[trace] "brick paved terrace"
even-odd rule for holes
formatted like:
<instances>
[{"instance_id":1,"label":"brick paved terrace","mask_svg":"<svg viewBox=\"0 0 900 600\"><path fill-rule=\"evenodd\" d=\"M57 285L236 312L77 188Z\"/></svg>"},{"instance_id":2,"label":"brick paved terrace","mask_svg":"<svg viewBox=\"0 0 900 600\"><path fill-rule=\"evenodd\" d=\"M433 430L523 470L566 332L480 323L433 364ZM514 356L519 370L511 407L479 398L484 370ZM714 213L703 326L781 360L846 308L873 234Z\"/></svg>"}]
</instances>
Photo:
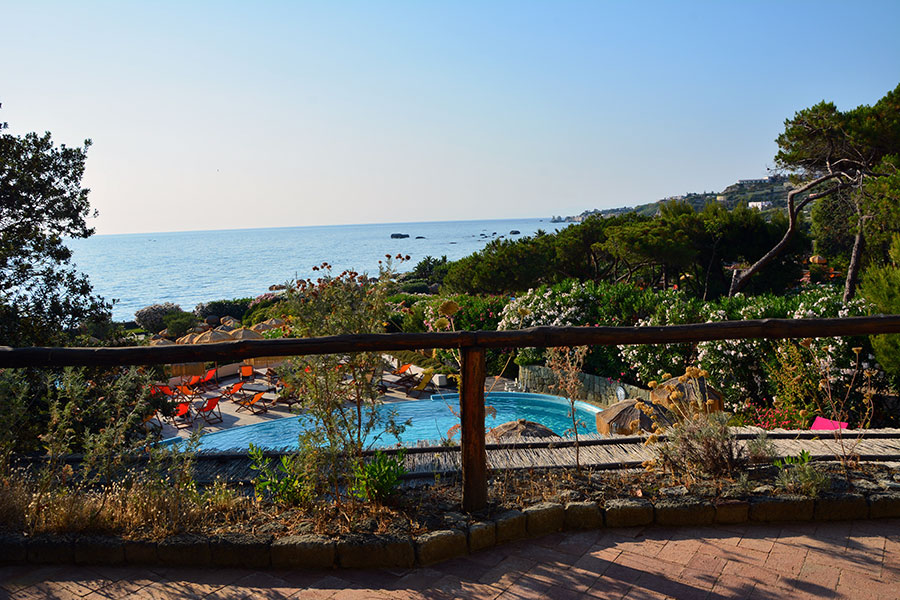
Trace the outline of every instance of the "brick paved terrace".
<instances>
[{"instance_id":1,"label":"brick paved terrace","mask_svg":"<svg viewBox=\"0 0 900 600\"><path fill-rule=\"evenodd\" d=\"M900 598L900 519L886 520L727 526L671 529L655 527L563 533L508 544L426 568L397 570L266 571L156 567L90 567L17 565L0 567L0 598L30 599L173 598L389 598L393 600L423 598L508 599L553 598L864 598L881 599Z\"/></svg>"}]
</instances>

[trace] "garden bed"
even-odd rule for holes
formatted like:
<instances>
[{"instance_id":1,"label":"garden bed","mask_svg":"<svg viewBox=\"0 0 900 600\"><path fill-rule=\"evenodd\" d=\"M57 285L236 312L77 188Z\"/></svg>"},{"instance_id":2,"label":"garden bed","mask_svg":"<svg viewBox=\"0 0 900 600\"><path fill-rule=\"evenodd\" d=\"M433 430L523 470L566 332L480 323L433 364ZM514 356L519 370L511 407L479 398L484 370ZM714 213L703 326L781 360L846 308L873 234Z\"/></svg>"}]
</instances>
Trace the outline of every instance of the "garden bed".
<instances>
[{"instance_id":1,"label":"garden bed","mask_svg":"<svg viewBox=\"0 0 900 600\"><path fill-rule=\"evenodd\" d=\"M815 471L829 476L828 483L814 497L779 487L779 468L771 465L752 466L737 480L674 482L669 475L641 470L601 471L567 469L541 469L495 472L489 482L489 508L473 515L460 513L460 486L453 478L427 483L407 483L395 499L386 505L356 502L320 509L315 513L245 499L227 511L211 510L207 519L176 535L154 536L150 525L129 532L93 531L28 535L10 529L0 535L1 562L100 564L157 564L293 568L304 567L405 567L428 564L517 539L563 530L657 525L694 526L721 523L886 518L900 518L900 471L895 464L863 463L851 468L848 478L838 463L815 463Z\"/></svg>"}]
</instances>

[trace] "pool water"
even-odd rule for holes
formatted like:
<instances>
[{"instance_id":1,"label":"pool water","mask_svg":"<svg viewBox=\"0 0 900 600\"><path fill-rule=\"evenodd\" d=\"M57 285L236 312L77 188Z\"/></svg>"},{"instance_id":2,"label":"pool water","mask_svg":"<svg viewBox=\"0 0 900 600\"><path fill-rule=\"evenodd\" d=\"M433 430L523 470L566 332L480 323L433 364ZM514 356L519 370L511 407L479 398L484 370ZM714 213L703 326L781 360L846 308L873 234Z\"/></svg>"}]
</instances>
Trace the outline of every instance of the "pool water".
<instances>
[{"instance_id":1,"label":"pool water","mask_svg":"<svg viewBox=\"0 0 900 600\"><path fill-rule=\"evenodd\" d=\"M496 409L495 418L486 413L485 422L487 429L509 421L524 419L543 424L561 436L567 437L566 430L571 428L571 420L568 416L569 402L566 398L548 395L512 392L499 392L486 395L486 405ZM450 406L458 414L459 394L437 394L428 399L385 403L377 409L386 416L390 411L396 411L396 422L401 423L409 419L413 423L400 435L400 442L408 446L420 440L439 442L459 420L451 411ZM250 443L270 450L295 449L298 444L298 435L306 425L302 416L282 418L263 423L243 426L204 435L200 441L200 450L246 450ZM579 432L596 433L595 417L601 409L577 400L575 404L577 419L584 423L585 428L579 427ZM383 435L373 446L393 446L398 441L392 436Z\"/></svg>"}]
</instances>

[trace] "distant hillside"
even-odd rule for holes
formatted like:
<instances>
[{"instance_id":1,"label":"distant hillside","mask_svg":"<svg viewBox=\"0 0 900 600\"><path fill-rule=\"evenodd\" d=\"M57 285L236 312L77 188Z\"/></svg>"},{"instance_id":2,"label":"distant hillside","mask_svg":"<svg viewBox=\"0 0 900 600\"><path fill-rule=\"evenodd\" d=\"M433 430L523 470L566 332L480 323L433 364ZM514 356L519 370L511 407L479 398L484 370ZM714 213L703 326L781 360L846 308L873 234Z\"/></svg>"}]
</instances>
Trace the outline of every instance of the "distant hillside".
<instances>
[{"instance_id":1,"label":"distant hillside","mask_svg":"<svg viewBox=\"0 0 900 600\"><path fill-rule=\"evenodd\" d=\"M674 199L690 203L697 210L701 210L707 203L718 202L730 210L742 203L752 207L751 203L762 203L759 207L763 212L785 207L790 186L786 176L775 175L763 179L741 180L719 192L690 193L686 195L669 197L651 203L630 207L587 210L576 216L554 216L551 222L581 222L587 217L593 215L609 216L633 212L652 217L658 212L660 204Z\"/></svg>"}]
</instances>

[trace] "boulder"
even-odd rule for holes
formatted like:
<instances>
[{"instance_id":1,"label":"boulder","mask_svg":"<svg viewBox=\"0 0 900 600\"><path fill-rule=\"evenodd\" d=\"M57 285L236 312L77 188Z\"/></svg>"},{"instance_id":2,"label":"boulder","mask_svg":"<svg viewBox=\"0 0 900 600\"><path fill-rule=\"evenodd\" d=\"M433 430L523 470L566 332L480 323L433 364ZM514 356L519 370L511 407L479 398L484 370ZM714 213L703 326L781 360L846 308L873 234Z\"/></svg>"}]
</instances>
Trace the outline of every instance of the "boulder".
<instances>
[{"instance_id":1,"label":"boulder","mask_svg":"<svg viewBox=\"0 0 900 600\"><path fill-rule=\"evenodd\" d=\"M614 434L623 435L631 435L638 434L642 431L652 432L653 419L635 406L641 399L633 398L617 402L596 415L596 426L598 433L606 435ZM656 419L663 428L672 424L672 420L667 410L656 404L652 404Z\"/></svg>"},{"instance_id":2,"label":"boulder","mask_svg":"<svg viewBox=\"0 0 900 600\"><path fill-rule=\"evenodd\" d=\"M709 411L722 411L724 407L722 394L707 384L705 377L690 378L682 384L677 377L661 383L650 392L650 401L659 404L664 404L670 393L677 390L683 394L679 402L683 403L695 401L699 398L714 401Z\"/></svg>"},{"instance_id":3,"label":"boulder","mask_svg":"<svg viewBox=\"0 0 900 600\"><path fill-rule=\"evenodd\" d=\"M514 229L509 232L510 235L516 235L520 234L520 231Z\"/></svg>"},{"instance_id":4,"label":"boulder","mask_svg":"<svg viewBox=\"0 0 900 600\"><path fill-rule=\"evenodd\" d=\"M410 238L409 234L399 233L393 233L389 236L393 239L399 239Z\"/></svg>"},{"instance_id":5,"label":"boulder","mask_svg":"<svg viewBox=\"0 0 900 600\"><path fill-rule=\"evenodd\" d=\"M426 237L424 236L416 236L415 239L426 239Z\"/></svg>"},{"instance_id":6,"label":"boulder","mask_svg":"<svg viewBox=\"0 0 900 600\"><path fill-rule=\"evenodd\" d=\"M561 437L544 425L522 419L507 422L497 426L492 429L486 434L485 438L488 443L497 443L517 441L523 438L557 438Z\"/></svg>"}]
</instances>

